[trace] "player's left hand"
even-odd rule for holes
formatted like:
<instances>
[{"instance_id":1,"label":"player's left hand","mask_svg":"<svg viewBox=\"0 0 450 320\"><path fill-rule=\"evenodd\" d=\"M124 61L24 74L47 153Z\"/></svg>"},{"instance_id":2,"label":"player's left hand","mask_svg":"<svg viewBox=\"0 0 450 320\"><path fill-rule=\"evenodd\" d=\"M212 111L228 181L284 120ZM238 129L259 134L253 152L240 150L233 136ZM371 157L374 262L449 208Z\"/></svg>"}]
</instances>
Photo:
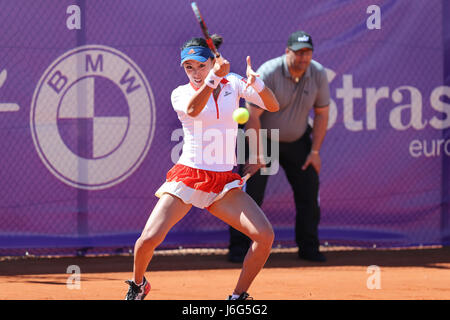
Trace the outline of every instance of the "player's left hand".
<instances>
[{"instance_id":1,"label":"player's left hand","mask_svg":"<svg viewBox=\"0 0 450 320\"><path fill-rule=\"evenodd\" d=\"M259 77L259 73L258 75L252 68L251 64L251 60L250 56L247 56L246 60L247 62L246 77L247 75L247 84L245 88L246 89L250 86L255 82L256 77Z\"/></svg>"},{"instance_id":2,"label":"player's left hand","mask_svg":"<svg viewBox=\"0 0 450 320\"><path fill-rule=\"evenodd\" d=\"M318 175L320 173L321 165L321 159L319 153L309 153L305 162L303 166L302 165L302 170L306 170L309 165L312 165L316 171Z\"/></svg>"}]
</instances>

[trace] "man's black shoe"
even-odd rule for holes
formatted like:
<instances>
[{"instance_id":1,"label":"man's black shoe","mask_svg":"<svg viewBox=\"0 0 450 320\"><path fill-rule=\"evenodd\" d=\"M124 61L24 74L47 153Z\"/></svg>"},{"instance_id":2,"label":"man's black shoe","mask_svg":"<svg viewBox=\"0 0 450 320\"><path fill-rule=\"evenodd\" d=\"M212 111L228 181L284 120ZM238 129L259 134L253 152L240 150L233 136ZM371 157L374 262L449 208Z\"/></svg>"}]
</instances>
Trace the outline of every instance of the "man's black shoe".
<instances>
[{"instance_id":1,"label":"man's black shoe","mask_svg":"<svg viewBox=\"0 0 450 320\"><path fill-rule=\"evenodd\" d=\"M298 255L300 259L306 260L314 262L326 262L326 258L321 252L317 251L299 251Z\"/></svg>"},{"instance_id":2,"label":"man's black shoe","mask_svg":"<svg viewBox=\"0 0 450 320\"><path fill-rule=\"evenodd\" d=\"M228 261L235 263L243 263L244 259L245 259L246 253L234 252L229 252L228 257Z\"/></svg>"}]
</instances>

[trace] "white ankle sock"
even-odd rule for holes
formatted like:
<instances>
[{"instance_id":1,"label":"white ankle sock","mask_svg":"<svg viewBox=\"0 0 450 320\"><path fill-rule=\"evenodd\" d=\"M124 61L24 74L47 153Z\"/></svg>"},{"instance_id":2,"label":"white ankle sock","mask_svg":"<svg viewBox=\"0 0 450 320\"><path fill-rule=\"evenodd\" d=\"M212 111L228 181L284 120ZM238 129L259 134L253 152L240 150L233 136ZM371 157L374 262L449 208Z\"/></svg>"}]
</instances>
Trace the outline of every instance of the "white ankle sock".
<instances>
[{"instance_id":1,"label":"white ankle sock","mask_svg":"<svg viewBox=\"0 0 450 320\"><path fill-rule=\"evenodd\" d=\"M236 294L232 294L231 296L231 300L237 300L235 299L239 298L240 295Z\"/></svg>"},{"instance_id":2,"label":"white ankle sock","mask_svg":"<svg viewBox=\"0 0 450 320\"><path fill-rule=\"evenodd\" d=\"M134 283L138 286L141 286L144 282L143 280L140 284L137 284L136 282Z\"/></svg>"}]
</instances>

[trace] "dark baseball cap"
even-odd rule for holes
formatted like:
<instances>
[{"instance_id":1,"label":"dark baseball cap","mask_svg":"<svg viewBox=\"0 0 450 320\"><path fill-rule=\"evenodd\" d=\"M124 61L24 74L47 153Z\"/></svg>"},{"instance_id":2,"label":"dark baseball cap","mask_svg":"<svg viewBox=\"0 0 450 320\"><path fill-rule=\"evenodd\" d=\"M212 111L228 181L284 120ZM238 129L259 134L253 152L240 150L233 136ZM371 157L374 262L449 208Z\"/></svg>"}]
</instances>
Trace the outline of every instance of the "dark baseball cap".
<instances>
[{"instance_id":1,"label":"dark baseball cap","mask_svg":"<svg viewBox=\"0 0 450 320\"><path fill-rule=\"evenodd\" d=\"M313 44L311 36L307 33L303 31L297 31L293 33L289 36L287 47L292 50L295 51L305 48L311 48L309 49L314 50L313 48Z\"/></svg>"}]
</instances>

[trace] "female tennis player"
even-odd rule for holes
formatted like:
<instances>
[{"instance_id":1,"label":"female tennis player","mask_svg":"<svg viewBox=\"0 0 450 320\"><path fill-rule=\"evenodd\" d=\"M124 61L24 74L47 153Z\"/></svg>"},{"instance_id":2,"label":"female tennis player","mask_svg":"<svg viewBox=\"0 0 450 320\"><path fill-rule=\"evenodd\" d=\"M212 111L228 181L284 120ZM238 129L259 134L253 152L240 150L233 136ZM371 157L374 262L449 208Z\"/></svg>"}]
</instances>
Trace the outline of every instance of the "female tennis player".
<instances>
[{"instance_id":1,"label":"female tennis player","mask_svg":"<svg viewBox=\"0 0 450 320\"><path fill-rule=\"evenodd\" d=\"M236 162L236 155L230 157L225 150L235 150L237 130L237 124L232 118L232 114L239 106L239 99L243 98L271 112L279 110L278 102L270 89L264 86L263 82L252 69L250 57L247 57L247 80L236 74L230 73L230 63L222 57L216 58L203 38L193 38L185 43L181 49L181 64L190 82L173 90L171 97L172 104L182 125L184 133L184 143L180 160L167 172L166 181L157 191L156 195L159 199L148 220L141 235L136 242L134 250L134 261L133 280L125 281L129 286L126 300L143 300L150 290L150 285L144 276L155 249L164 239L171 228L186 215L192 206L206 208L209 212L234 228L247 235L253 242L245 258L241 272L235 288L228 300L249 299L247 291L256 276L264 265L269 255L274 237L272 226L260 208L241 188L245 181L237 174L231 171ZM208 135L208 129L216 137L221 136L226 140L222 145L224 150L216 150L212 156L207 152L203 138ZM223 39L215 34L212 39L217 48L221 45ZM202 134L195 133L201 128Z\"/></svg>"}]
</instances>

